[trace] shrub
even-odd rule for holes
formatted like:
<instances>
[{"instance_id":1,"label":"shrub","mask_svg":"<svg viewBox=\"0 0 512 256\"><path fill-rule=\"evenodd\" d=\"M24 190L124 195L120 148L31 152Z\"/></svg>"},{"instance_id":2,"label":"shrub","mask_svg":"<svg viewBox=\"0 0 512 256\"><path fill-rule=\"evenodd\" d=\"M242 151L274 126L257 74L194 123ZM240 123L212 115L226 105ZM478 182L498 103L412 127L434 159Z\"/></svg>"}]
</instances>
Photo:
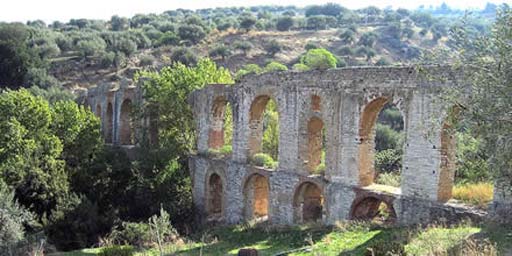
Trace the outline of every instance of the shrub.
<instances>
[{"instance_id":1,"label":"shrub","mask_svg":"<svg viewBox=\"0 0 512 256\"><path fill-rule=\"evenodd\" d=\"M203 38L205 38L206 34L204 30L201 26L185 24L186 25L181 25L178 29L178 33L181 40L186 40L191 42L195 44L199 43Z\"/></svg>"},{"instance_id":2,"label":"shrub","mask_svg":"<svg viewBox=\"0 0 512 256\"><path fill-rule=\"evenodd\" d=\"M375 64L375 65L380 66L384 66L391 65L391 62L385 58L384 57L380 57L382 58L378 59L376 63Z\"/></svg>"},{"instance_id":3,"label":"shrub","mask_svg":"<svg viewBox=\"0 0 512 256\"><path fill-rule=\"evenodd\" d=\"M240 50L245 54L243 55L247 55L248 51L250 51L253 47L253 46L250 42L246 41L235 41L235 43L233 45L234 48L238 50Z\"/></svg>"},{"instance_id":4,"label":"shrub","mask_svg":"<svg viewBox=\"0 0 512 256\"><path fill-rule=\"evenodd\" d=\"M286 66L278 62L277 62L274 61L267 64L264 69L265 72L282 71L286 71L289 69Z\"/></svg>"},{"instance_id":5,"label":"shrub","mask_svg":"<svg viewBox=\"0 0 512 256\"><path fill-rule=\"evenodd\" d=\"M115 52L108 52L104 54L103 54L100 61L102 67L104 68L108 68L112 66L114 62L114 60L116 56Z\"/></svg>"},{"instance_id":6,"label":"shrub","mask_svg":"<svg viewBox=\"0 0 512 256\"><path fill-rule=\"evenodd\" d=\"M401 166L401 154L395 149L387 149L377 152L375 155L375 169L380 172L391 172L399 170Z\"/></svg>"},{"instance_id":7,"label":"shrub","mask_svg":"<svg viewBox=\"0 0 512 256\"><path fill-rule=\"evenodd\" d=\"M143 66L152 66L154 64L155 60L155 58L151 55L142 55L140 58L140 65Z\"/></svg>"},{"instance_id":8,"label":"shrub","mask_svg":"<svg viewBox=\"0 0 512 256\"><path fill-rule=\"evenodd\" d=\"M282 45L276 40L272 40L268 42L264 45L264 48L267 52L269 56L273 57L274 55L282 50Z\"/></svg>"},{"instance_id":9,"label":"shrub","mask_svg":"<svg viewBox=\"0 0 512 256\"><path fill-rule=\"evenodd\" d=\"M164 32L158 39L157 43L155 43L159 46L168 45L178 45L180 39L175 33L171 31Z\"/></svg>"},{"instance_id":10,"label":"shrub","mask_svg":"<svg viewBox=\"0 0 512 256\"><path fill-rule=\"evenodd\" d=\"M241 29L242 28L247 30L245 31L249 31L252 27L253 28L257 21L255 16L253 14L249 13L244 13L239 16L239 21Z\"/></svg>"},{"instance_id":11,"label":"shrub","mask_svg":"<svg viewBox=\"0 0 512 256\"><path fill-rule=\"evenodd\" d=\"M112 246L108 247L102 248L101 252L97 255L102 256L130 256L135 255L135 251L133 247L129 246Z\"/></svg>"},{"instance_id":12,"label":"shrub","mask_svg":"<svg viewBox=\"0 0 512 256\"><path fill-rule=\"evenodd\" d=\"M222 44L216 46L209 51L209 56L212 57L220 57L224 60L227 57L231 55L231 50L226 46Z\"/></svg>"},{"instance_id":13,"label":"shrub","mask_svg":"<svg viewBox=\"0 0 512 256\"><path fill-rule=\"evenodd\" d=\"M252 163L257 166L268 168L274 168L278 165L277 164L272 158L270 155L263 153L256 153L252 158Z\"/></svg>"},{"instance_id":14,"label":"shrub","mask_svg":"<svg viewBox=\"0 0 512 256\"><path fill-rule=\"evenodd\" d=\"M187 66L192 66L196 64L198 60L197 56L188 48L181 47L176 49L172 52L171 57L172 61L177 62L179 62Z\"/></svg>"},{"instance_id":15,"label":"shrub","mask_svg":"<svg viewBox=\"0 0 512 256\"><path fill-rule=\"evenodd\" d=\"M339 48L338 53L339 55L344 56L350 56L354 54L354 51L352 47L346 46L341 46L343 47Z\"/></svg>"},{"instance_id":16,"label":"shrub","mask_svg":"<svg viewBox=\"0 0 512 256\"><path fill-rule=\"evenodd\" d=\"M308 51L314 49L321 48L319 47L315 44L311 42L308 42L305 46L305 50Z\"/></svg>"},{"instance_id":17,"label":"shrub","mask_svg":"<svg viewBox=\"0 0 512 256\"><path fill-rule=\"evenodd\" d=\"M400 187L401 180L401 176L400 173L394 172L391 172L387 173L379 173L377 177L376 183L384 185L392 186L396 187Z\"/></svg>"},{"instance_id":18,"label":"shrub","mask_svg":"<svg viewBox=\"0 0 512 256\"><path fill-rule=\"evenodd\" d=\"M232 146L230 145L224 145L219 151L220 153L224 155L228 155L232 153Z\"/></svg>"},{"instance_id":19,"label":"shrub","mask_svg":"<svg viewBox=\"0 0 512 256\"><path fill-rule=\"evenodd\" d=\"M470 204L475 205L479 207L484 207L493 200L493 185L489 183L479 182L481 183L467 184L462 184L456 185L453 189L453 198L464 202Z\"/></svg>"},{"instance_id":20,"label":"shrub","mask_svg":"<svg viewBox=\"0 0 512 256\"><path fill-rule=\"evenodd\" d=\"M7 185L0 179L0 255L4 254L1 252L10 252L16 244L24 238L25 232L23 225L33 218L32 214L27 210L18 204L14 198L14 193L8 189Z\"/></svg>"},{"instance_id":21,"label":"shrub","mask_svg":"<svg viewBox=\"0 0 512 256\"><path fill-rule=\"evenodd\" d=\"M309 68L319 70L325 70L327 69L336 67L336 59L334 55L325 49L321 48L319 49L314 49L310 50L301 58L301 62L309 67Z\"/></svg>"},{"instance_id":22,"label":"shrub","mask_svg":"<svg viewBox=\"0 0 512 256\"><path fill-rule=\"evenodd\" d=\"M296 71L307 71L311 69L306 65L302 63L297 63L293 65L292 69Z\"/></svg>"},{"instance_id":23,"label":"shrub","mask_svg":"<svg viewBox=\"0 0 512 256\"><path fill-rule=\"evenodd\" d=\"M342 41L343 42L348 44L352 44L355 40L355 32L353 30L347 29L342 33L339 35L341 36L339 36Z\"/></svg>"},{"instance_id":24,"label":"shrub","mask_svg":"<svg viewBox=\"0 0 512 256\"><path fill-rule=\"evenodd\" d=\"M121 226L114 229L108 236L114 243L119 244L125 244L134 246L139 248L148 247L151 243L151 237L150 228L149 224L145 223L129 222L122 222Z\"/></svg>"},{"instance_id":25,"label":"shrub","mask_svg":"<svg viewBox=\"0 0 512 256\"><path fill-rule=\"evenodd\" d=\"M263 72L263 70L256 64L246 64L235 74L235 78L237 79L241 79L243 76L251 74L259 74Z\"/></svg>"}]
</instances>

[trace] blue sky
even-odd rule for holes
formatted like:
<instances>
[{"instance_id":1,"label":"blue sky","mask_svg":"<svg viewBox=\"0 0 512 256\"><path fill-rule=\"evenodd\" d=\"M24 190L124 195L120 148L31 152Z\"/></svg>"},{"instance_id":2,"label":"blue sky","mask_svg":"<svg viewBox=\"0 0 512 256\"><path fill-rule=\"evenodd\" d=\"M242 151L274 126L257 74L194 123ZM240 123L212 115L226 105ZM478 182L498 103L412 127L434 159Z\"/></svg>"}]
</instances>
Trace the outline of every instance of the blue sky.
<instances>
[{"instance_id":1,"label":"blue sky","mask_svg":"<svg viewBox=\"0 0 512 256\"><path fill-rule=\"evenodd\" d=\"M260 5L289 5L304 6L332 2L340 4L351 9L355 9L373 5L382 8L389 6L396 8L402 7L412 9L416 8L421 5L430 6L439 6L444 0L418 0L414 1L408 0L325 0L282 0L278 1L272 0L225 0L221 1L205 0L2 0L0 11L0 21L19 21L24 22L28 20L42 19L46 22L51 22L55 20L64 21L68 21L72 18L107 19L116 14L121 16L130 17L138 13L161 13L166 10L170 10L179 8L192 9L197 9L215 7L249 6ZM461 9L466 9L483 8L487 2L499 3L508 2L512 2L512 0L445 0L448 5Z\"/></svg>"}]
</instances>

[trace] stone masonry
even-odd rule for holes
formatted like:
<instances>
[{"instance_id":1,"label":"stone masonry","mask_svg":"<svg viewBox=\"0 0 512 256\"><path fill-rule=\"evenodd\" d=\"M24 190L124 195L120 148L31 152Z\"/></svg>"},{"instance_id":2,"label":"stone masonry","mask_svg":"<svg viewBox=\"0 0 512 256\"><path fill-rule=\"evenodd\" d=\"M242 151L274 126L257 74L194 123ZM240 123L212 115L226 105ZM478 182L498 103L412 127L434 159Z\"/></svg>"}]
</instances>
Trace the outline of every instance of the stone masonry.
<instances>
[{"instance_id":1,"label":"stone masonry","mask_svg":"<svg viewBox=\"0 0 512 256\"><path fill-rule=\"evenodd\" d=\"M273 224L291 224L312 221L332 224L337 221L374 216L379 204L384 202L397 224L425 223L439 219L454 220L464 217L480 219L486 214L446 202L451 198L455 165L455 143L446 120L450 109L439 98L442 88L460 83L459 74L448 67L430 66L426 67L363 67L303 72L282 72L248 76L235 85L210 85L193 93L190 98L197 126L197 153L190 158L194 202L201 221L213 221L230 224L253 220L266 220ZM375 124L379 113L386 103L394 103L404 117L405 137L401 187L391 191L378 189L374 184L374 170ZM271 98L276 103L280 121L278 165L274 170L253 166L249 160L256 153L261 152L263 126L262 117L266 104ZM223 123L226 106L231 106L233 115L232 154L226 157L216 157L211 150L220 148L224 143ZM512 197L498 185L493 208L503 211L511 205ZM326 150L325 174L312 174L312 169L319 164L322 145ZM321 144L324 135L326 145Z\"/></svg>"}]
</instances>

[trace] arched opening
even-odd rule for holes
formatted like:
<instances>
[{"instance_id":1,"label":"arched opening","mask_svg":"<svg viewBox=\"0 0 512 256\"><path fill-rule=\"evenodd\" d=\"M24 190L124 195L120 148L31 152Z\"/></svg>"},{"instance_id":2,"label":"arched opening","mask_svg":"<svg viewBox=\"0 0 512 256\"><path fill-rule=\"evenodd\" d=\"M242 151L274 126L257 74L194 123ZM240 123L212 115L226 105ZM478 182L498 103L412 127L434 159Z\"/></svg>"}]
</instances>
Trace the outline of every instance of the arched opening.
<instances>
[{"instance_id":1,"label":"arched opening","mask_svg":"<svg viewBox=\"0 0 512 256\"><path fill-rule=\"evenodd\" d=\"M109 102L107 106L106 114L104 134L106 143L112 143L113 137L113 107L111 103Z\"/></svg>"},{"instance_id":2,"label":"arched opening","mask_svg":"<svg viewBox=\"0 0 512 256\"><path fill-rule=\"evenodd\" d=\"M269 203L269 185L268 178L260 174L253 174L246 182L244 188L244 192L245 214L246 220L251 220L255 219L260 221L264 221L268 219Z\"/></svg>"},{"instance_id":3,"label":"arched opening","mask_svg":"<svg viewBox=\"0 0 512 256\"><path fill-rule=\"evenodd\" d=\"M251 106L249 116L249 127L250 131L248 145L249 153L249 157L255 164L269 168L273 168L277 167L279 138L279 118L276 103L267 95L256 97Z\"/></svg>"},{"instance_id":4,"label":"arched opening","mask_svg":"<svg viewBox=\"0 0 512 256\"><path fill-rule=\"evenodd\" d=\"M359 171L360 185L367 186L374 183L396 187L400 187L400 180L401 166L403 154L403 147L404 137L403 133L404 127L404 120L399 109L393 104L389 102L389 98L385 97L380 97L372 101L365 106L361 115L359 135L360 136L359 157Z\"/></svg>"},{"instance_id":5,"label":"arched opening","mask_svg":"<svg viewBox=\"0 0 512 256\"><path fill-rule=\"evenodd\" d=\"M323 141L324 133L324 125L321 119L317 117L313 117L309 120L307 130L308 128L308 133L307 168L310 173L320 174L323 169L321 165L325 156Z\"/></svg>"},{"instance_id":6,"label":"arched opening","mask_svg":"<svg viewBox=\"0 0 512 256\"><path fill-rule=\"evenodd\" d=\"M120 132L119 136L121 145L133 145L134 143L133 125L132 114L132 103L130 99L125 99L127 100L124 100L121 106L119 130Z\"/></svg>"},{"instance_id":7,"label":"arched opening","mask_svg":"<svg viewBox=\"0 0 512 256\"><path fill-rule=\"evenodd\" d=\"M232 149L231 142L232 144L233 122L232 110L229 102L225 98L221 96L214 100L211 112L211 120L209 132L208 143L209 148L210 152L217 153L227 154L231 153Z\"/></svg>"},{"instance_id":8,"label":"arched opening","mask_svg":"<svg viewBox=\"0 0 512 256\"><path fill-rule=\"evenodd\" d=\"M207 213L209 218L218 218L222 217L223 201L223 185L221 177L218 174L214 173L210 175L208 180L207 197Z\"/></svg>"},{"instance_id":9,"label":"arched opening","mask_svg":"<svg viewBox=\"0 0 512 256\"><path fill-rule=\"evenodd\" d=\"M350 215L352 220L358 220L371 221L388 224L394 223L396 220L396 213L392 205L392 204L386 202L381 199L374 197L369 196L357 201L352 205L351 213Z\"/></svg>"},{"instance_id":10,"label":"arched opening","mask_svg":"<svg viewBox=\"0 0 512 256\"><path fill-rule=\"evenodd\" d=\"M314 222L322 220L324 199L323 198L322 192L319 186L311 182L305 182L299 186L295 192L294 199L294 210L296 222L301 223Z\"/></svg>"}]
</instances>

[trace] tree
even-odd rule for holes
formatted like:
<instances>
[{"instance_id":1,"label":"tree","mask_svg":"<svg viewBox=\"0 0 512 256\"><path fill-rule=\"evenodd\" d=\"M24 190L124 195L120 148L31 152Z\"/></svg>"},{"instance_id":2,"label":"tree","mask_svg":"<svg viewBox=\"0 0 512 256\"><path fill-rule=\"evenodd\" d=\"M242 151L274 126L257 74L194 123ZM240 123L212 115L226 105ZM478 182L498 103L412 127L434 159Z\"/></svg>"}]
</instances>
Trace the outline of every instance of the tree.
<instances>
[{"instance_id":1,"label":"tree","mask_svg":"<svg viewBox=\"0 0 512 256\"><path fill-rule=\"evenodd\" d=\"M327 50L322 48L318 48L320 49L313 49L308 51L301 59L301 63L307 65L310 69L323 70L336 67L336 61L337 63L335 56Z\"/></svg>"},{"instance_id":2,"label":"tree","mask_svg":"<svg viewBox=\"0 0 512 256\"><path fill-rule=\"evenodd\" d=\"M129 22L127 18L117 16L117 15L113 16L112 16L110 21L112 30L115 31L120 31L127 30L129 27Z\"/></svg>"},{"instance_id":3,"label":"tree","mask_svg":"<svg viewBox=\"0 0 512 256\"><path fill-rule=\"evenodd\" d=\"M239 19L240 27L248 31L253 28L253 27L256 23L256 18L253 14L249 13L245 13L241 15L240 15Z\"/></svg>"},{"instance_id":4,"label":"tree","mask_svg":"<svg viewBox=\"0 0 512 256\"><path fill-rule=\"evenodd\" d=\"M512 163L510 159L512 152L512 97L512 77L510 76L512 68L512 17L512 10L507 6L503 6L498 12L492 31L487 37L472 37L465 27L455 27L451 35L456 53L448 55L450 53L442 53L442 57L452 57L458 65L464 66L464 84L470 87L471 97L463 97L468 90L465 86L458 87L455 91L448 91L448 102L458 105L462 110L459 120L472 131L474 136L483 142L482 150L489 155L489 167L493 172L493 176L497 178L497 190L509 203L512 199L507 197L504 188L512 186Z\"/></svg>"},{"instance_id":5,"label":"tree","mask_svg":"<svg viewBox=\"0 0 512 256\"><path fill-rule=\"evenodd\" d=\"M77 43L77 46L83 58L87 58L98 54L105 51L106 47L106 43L105 42L102 38L98 37L95 36L88 39L82 40Z\"/></svg>"},{"instance_id":6,"label":"tree","mask_svg":"<svg viewBox=\"0 0 512 256\"><path fill-rule=\"evenodd\" d=\"M282 31L287 31L294 25L294 21L292 17L288 16L285 16L278 18L276 25L277 30Z\"/></svg>"},{"instance_id":7,"label":"tree","mask_svg":"<svg viewBox=\"0 0 512 256\"><path fill-rule=\"evenodd\" d=\"M62 151L62 144L57 136L51 131L52 118L50 106L44 99L33 96L28 90L23 89L18 91L8 91L0 94L0 133L4 135L0 139L0 172L5 183L14 188L19 202L35 213L40 221L45 216L50 216L57 204L63 200L69 189L69 185L63 162L60 158Z\"/></svg>"},{"instance_id":8,"label":"tree","mask_svg":"<svg viewBox=\"0 0 512 256\"><path fill-rule=\"evenodd\" d=\"M183 40L187 40L191 42L192 44L196 44L200 42L203 38L205 38L206 34L201 26L185 24L186 25L181 25L178 29L178 34L182 41Z\"/></svg>"},{"instance_id":9,"label":"tree","mask_svg":"<svg viewBox=\"0 0 512 256\"><path fill-rule=\"evenodd\" d=\"M355 41L355 32L349 29L346 29L341 35L340 33L340 38L344 43L351 44Z\"/></svg>"},{"instance_id":10,"label":"tree","mask_svg":"<svg viewBox=\"0 0 512 256\"><path fill-rule=\"evenodd\" d=\"M364 33L360 38L358 44L368 47L373 47L378 37L377 34L376 34L372 32L366 32L368 33Z\"/></svg>"}]
</instances>

